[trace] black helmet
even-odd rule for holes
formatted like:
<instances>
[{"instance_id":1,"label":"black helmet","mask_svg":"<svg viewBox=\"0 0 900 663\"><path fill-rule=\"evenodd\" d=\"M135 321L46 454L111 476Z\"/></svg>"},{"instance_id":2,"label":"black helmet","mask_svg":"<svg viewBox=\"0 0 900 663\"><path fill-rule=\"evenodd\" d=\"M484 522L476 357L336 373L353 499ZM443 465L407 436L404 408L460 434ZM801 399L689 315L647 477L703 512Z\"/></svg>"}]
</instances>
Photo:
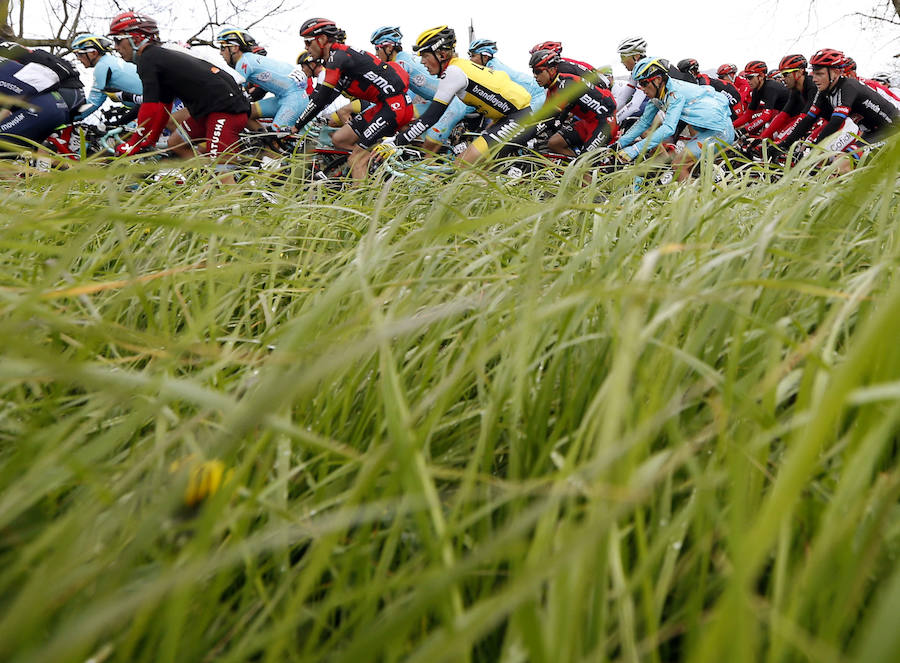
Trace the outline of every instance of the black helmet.
<instances>
[{"instance_id":1,"label":"black helmet","mask_svg":"<svg viewBox=\"0 0 900 663\"><path fill-rule=\"evenodd\" d=\"M345 39L346 34L331 20L323 18L312 18L305 21L301 26L299 30L299 34L301 38L310 38L323 35L336 40L343 35Z\"/></svg>"},{"instance_id":2,"label":"black helmet","mask_svg":"<svg viewBox=\"0 0 900 663\"><path fill-rule=\"evenodd\" d=\"M689 74L696 77L699 72L699 64L697 60L693 58L686 58L678 62L676 66L680 72Z\"/></svg>"},{"instance_id":3,"label":"black helmet","mask_svg":"<svg viewBox=\"0 0 900 663\"><path fill-rule=\"evenodd\" d=\"M547 49L542 49L533 52L530 57L529 62L529 66L532 70L542 68L557 66L560 60L560 56L554 51Z\"/></svg>"}]
</instances>

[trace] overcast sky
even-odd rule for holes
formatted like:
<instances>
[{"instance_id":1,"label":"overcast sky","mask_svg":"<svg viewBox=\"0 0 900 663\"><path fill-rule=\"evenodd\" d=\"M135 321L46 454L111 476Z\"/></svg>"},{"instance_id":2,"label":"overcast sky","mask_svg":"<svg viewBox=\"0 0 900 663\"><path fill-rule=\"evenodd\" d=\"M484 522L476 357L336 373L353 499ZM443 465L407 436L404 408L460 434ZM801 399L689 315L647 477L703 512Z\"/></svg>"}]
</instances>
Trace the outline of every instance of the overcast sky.
<instances>
[{"instance_id":1,"label":"overcast sky","mask_svg":"<svg viewBox=\"0 0 900 663\"><path fill-rule=\"evenodd\" d=\"M596 65L611 64L620 68L615 47L624 38L638 34L648 40L650 52L676 61L687 56L697 58L703 68L713 68L724 62L735 62L739 67L751 59L764 59L772 68L786 53L799 52L809 56L821 47L840 48L856 59L863 73L883 68L900 49L900 30L864 26L858 17L848 16L854 9L868 9L879 0L816 0L755 0L736 2L729 0L651 0L611 2L576 0L556 4L550 0L502 0L494 3L465 1L450 3L397 0L387 3L352 1L307 0L288 31L271 50L295 56L300 42L294 39L298 25L309 16L326 16L348 30L348 43L366 48L372 30L384 24L400 24L407 49L422 30L445 22L456 30L464 52L470 18L474 23L476 37L493 38L499 43L499 58L520 69L527 69L528 48L542 40L558 40L564 44L564 54Z\"/></svg>"},{"instance_id":2,"label":"overcast sky","mask_svg":"<svg viewBox=\"0 0 900 663\"><path fill-rule=\"evenodd\" d=\"M352 0L339 3L329 0L305 0L297 11L265 21L251 31L278 58L292 61L303 47L296 31L303 20L316 15L331 18L347 31L349 45L370 50L369 37L374 28L387 24L400 25L404 35L404 46L408 49L422 29L446 23L457 31L460 54L466 51L470 18L474 23L476 37L496 39L500 49L498 57L510 65L526 71L529 48L538 41L557 40L564 44L564 55L599 65L613 64L617 73L623 73L615 48L623 38L639 35L648 40L650 53L676 61L689 56L698 59L703 69L714 68L726 61L741 66L751 59L763 59L773 68L784 54L799 52L809 56L821 47L839 48L856 59L861 73L870 74L887 66L900 51L900 30L896 26L864 24L852 11L868 11L884 0L755 0L736 2L729 0L651 0L610 2L578 0L558 4L547 0L502 0L491 3L462 0L454 4L403 0L386 3ZM160 24L164 39L185 39L207 20L202 3L186 2L182 18L173 25ZM255 4L272 0L246 0L249 17ZM91 28L105 33L109 24L99 23Z\"/></svg>"}]
</instances>

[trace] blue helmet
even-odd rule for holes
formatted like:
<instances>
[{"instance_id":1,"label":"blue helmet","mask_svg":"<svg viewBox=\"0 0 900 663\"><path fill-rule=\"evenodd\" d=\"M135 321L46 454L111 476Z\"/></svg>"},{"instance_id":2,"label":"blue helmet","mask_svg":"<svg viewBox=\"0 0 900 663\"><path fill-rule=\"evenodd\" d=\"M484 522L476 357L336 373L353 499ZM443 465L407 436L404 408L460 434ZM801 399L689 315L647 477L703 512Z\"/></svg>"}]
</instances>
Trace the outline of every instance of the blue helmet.
<instances>
[{"instance_id":1,"label":"blue helmet","mask_svg":"<svg viewBox=\"0 0 900 663\"><path fill-rule=\"evenodd\" d=\"M645 80L653 78L661 75L667 77L669 73L669 69L666 62L659 58L645 57L636 63L631 73L635 82L639 82Z\"/></svg>"},{"instance_id":2,"label":"blue helmet","mask_svg":"<svg viewBox=\"0 0 900 663\"><path fill-rule=\"evenodd\" d=\"M81 33L73 38L70 45L72 51L76 53L82 53L93 50L100 52L111 52L114 46L112 41L106 37L91 33Z\"/></svg>"},{"instance_id":3,"label":"blue helmet","mask_svg":"<svg viewBox=\"0 0 900 663\"><path fill-rule=\"evenodd\" d=\"M378 46L386 44L393 44L400 45L402 40L402 34L399 27L395 26L384 26L375 30L371 36L370 41L374 46Z\"/></svg>"},{"instance_id":4,"label":"blue helmet","mask_svg":"<svg viewBox=\"0 0 900 663\"><path fill-rule=\"evenodd\" d=\"M468 51L469 55L482 54L487 54L492 56L497 53L497 45L494 40L486 39L475 39L470 43Z\"/></svg>"}]
</instances>

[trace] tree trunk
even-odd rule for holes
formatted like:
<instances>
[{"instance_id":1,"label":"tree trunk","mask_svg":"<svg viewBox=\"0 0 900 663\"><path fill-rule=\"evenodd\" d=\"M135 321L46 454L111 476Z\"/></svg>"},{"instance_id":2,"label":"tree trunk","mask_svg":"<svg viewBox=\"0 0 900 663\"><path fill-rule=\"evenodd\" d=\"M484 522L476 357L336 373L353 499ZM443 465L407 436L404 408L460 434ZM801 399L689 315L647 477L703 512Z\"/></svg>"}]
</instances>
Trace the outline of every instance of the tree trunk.
<instances>
[{"instance_id":1,"label":"tree trunk","mask_svg":"<svg viewBox=\"0 0 900 663\"><path fill-rule=\"evenodd\" d=\"M14 32L9 23L9 8L10 0L0 0L0 38L7 39L14 37Z\"/></svg>"},{"instance_id":2,"label":"tree trunk","mask_svg":"<svg viewBox=\"0 0 900 663\"><path fill-rule=\"evenodd\" d=\"M891 0L898 18L900 18L900 0Z\"/></svg>"}]
</instances>

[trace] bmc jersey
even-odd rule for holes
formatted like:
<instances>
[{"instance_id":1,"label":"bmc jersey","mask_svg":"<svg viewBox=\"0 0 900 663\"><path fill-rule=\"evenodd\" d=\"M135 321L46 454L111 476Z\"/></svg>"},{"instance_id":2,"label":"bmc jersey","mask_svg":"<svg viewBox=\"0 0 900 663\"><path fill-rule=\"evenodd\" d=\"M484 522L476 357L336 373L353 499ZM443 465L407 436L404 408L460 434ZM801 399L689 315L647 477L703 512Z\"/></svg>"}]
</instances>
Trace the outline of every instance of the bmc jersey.
<instances>
[{"instance_id":1,"label":"bmc jersey","mask_svg":"<svg viewBox=\"0 0 900 663\"><path fill-rule=\"evenodd\" d=\"M548 104L563 113L572 115L579 119L592 119L598 117L604 120L614 115L616 107L615 99L610 91L598 89L585 83L580 77L569 74L560 73L547 90L548 98ZM571 90L580 85L584 87L583 92L578 96L566 101L558 102L558 94L565 90Z\"/></svg>"},{"instance_id":2,"label":"bmc jersey","mask_svg":"<svg viewBox=\"0 0 900 663\"><path fill-rule=\"evenodd\" d=\"M140 52L136 69L143 85L143 102L170 104L176 98L180 99L193 117L198 118L213 113L240 114L249 113L249 103L235 80L231 75L210 63L183 52L165 48L155 42L151 42Z\"/></svg>"},{"instance_id":3,"label":"bmc jersey","mask_svg":"<svg viewBox=\"0 0 900 663\"><path fill-rule=\"evenodd\" d=\"M531 96L524 88L516 83L504 72L483 67L472 62L456 57L451 60L443 74L433 100L448 106L455 95L467 105L474 107L477 112L491 119L499 119L517 111L529 108L531 103Z\"/></svg>"},{"instance_id":4,"label":"bmc jersey","mask_svg":"<svg viewBox=\"0 0 900 663\"><path fill-rule=\"evenodd\" d=\"M325 65L325 74L324 85L358 99L375 103L400 95L405 95L409 84L409 75L398 65L392 66L367 52L361 52L342 44L332 44L330 55Z\"/></svg>"}]
</instances>

